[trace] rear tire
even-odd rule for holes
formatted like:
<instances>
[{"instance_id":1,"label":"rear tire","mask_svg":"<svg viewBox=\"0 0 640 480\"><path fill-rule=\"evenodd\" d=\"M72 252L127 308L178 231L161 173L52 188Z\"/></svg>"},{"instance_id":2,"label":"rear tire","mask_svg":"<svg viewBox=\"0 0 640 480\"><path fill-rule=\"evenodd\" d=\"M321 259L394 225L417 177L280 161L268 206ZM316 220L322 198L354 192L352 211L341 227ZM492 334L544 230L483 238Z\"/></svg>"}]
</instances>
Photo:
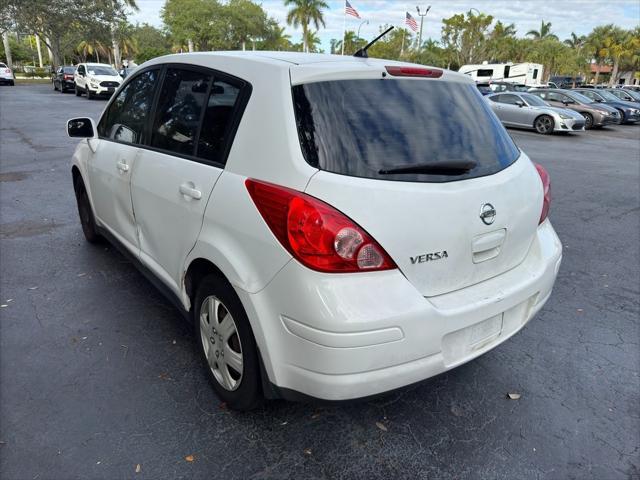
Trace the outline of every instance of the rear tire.
<instances>
[{"instance_id":1,"label":"rear tire","mask_svg":"<svg viewBox=\"0 0 640 480\"><path fill-rule=\"evenodd\" d=\"M89 88L87 86L86 91L86 98L87 100L91 100L93 97L91 92Z\"/></svg>"},{"instance_id":2,"label":"rear tire","mask_svg":"<svg viewBox=\"0 0 640 480\"><path fill-rule=\"evenodd\" d=\"M54 91L57 91L58 89L56 85L55 81L51 82L53 83Z\"/></svg>"},{"instance_id":3,"label":"rear tire","mask_svg":"<svg viewBox=\"0 0 640 480\"><path fill-rule=\"evenodd\" d=\"M78 177L74 182L74 187L77 203L79 215L84 236L88 243L99 243L102 239L97 230L94 216L84 183L81 177Z\"/></svg>"},{"instance_id":4,"label":"rear tire","mask_svg":"<svg viewBox=\"0 0 640 480\"><path fill-rule=\"evenodd\" d=\"M588 130L593 128L594 121L593 116L589 113L583 112L585 113L581 113L585 119L585 130Z\"/></svg>"},{"instance_id":5,"label":"rear tire","mask_svg":"<svg viewBox=\"0 0 640 480\"><path fill-rule=\"evenodd\" d=\"M254 409L261 404L263 398L260 386L260 371L256 343L246 313L234 289L226 280L217 275L209 275L204 277L198 286L193 305L195 336L207 375L218 397L232 409L243 411Z\"/></svg>"},{"instance_id":6,"label":"rear tire","mask_svg":"<svg viewBox=\"0 0 640 480\"><path fill-rule=\"evenodd\" d=\"M554 130L554 121L552 117L548 115L540 115L534 122L534 127L538 133L543 134L551 134Z\"/></svg>"},{"instance_id":7,"label":"rear tire","mask_svg":"<svg viewBox=\"0 0 640 480\"><path fill-rule=\"evenodd\" d=\"M79 97L80 95L81 97L81 92L76 84L75 89L75 95Z\"/></svg>"}]
</instances>

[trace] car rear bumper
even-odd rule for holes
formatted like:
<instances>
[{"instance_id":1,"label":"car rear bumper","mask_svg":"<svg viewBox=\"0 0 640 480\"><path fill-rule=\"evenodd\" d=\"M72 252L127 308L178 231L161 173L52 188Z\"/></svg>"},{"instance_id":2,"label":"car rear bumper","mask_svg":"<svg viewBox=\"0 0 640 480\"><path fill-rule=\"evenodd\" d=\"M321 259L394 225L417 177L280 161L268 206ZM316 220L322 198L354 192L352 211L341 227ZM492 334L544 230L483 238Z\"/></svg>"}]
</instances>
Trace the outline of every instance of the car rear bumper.
<instances>
[{"instance_id":1,"label":"car rear bumper","mask_svg":"<svg viewBox=\"0 0 640 480\"><path fill-rule=\"evenodd\" d=\"M257 293L238 292L249 316L270 382L280 389L326 400L344 400L374 395L426 379L462 364L492 349L519 331L540 309L549 297L561 262L562 246L551 224L546 220L538 229L526 258L520 265L496 277L460 290L430 298L424 298L398 270L381 272L332 275L311 271L293 260L288 263L264 289Z\"/></svg>"}]
</instances>

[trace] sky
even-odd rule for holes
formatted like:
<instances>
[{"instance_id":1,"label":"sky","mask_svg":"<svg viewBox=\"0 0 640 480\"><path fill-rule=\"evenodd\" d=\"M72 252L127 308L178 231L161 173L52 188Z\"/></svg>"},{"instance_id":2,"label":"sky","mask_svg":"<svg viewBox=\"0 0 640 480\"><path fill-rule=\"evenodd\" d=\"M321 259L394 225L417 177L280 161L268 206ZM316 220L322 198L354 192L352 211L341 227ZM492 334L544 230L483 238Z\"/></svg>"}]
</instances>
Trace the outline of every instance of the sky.
<instances>
[{"instance_id":1,"label":"sky","mask_svg":"<svg viewBox=\"0 0 640 480\"><path fill-rule=\"evenodd\" d=\"M424 20L423 40L429 37L439 41L442 25L441 20L455 14L465 12L472 8L491 15L507 24L514 23L516 27L518 36L523 36L528 30L539 29L542 20L552 23L552 31L562 39L568 38L572 31L579 35L588 34L595 26L609 23L613 23L624 28L632 28L640 24L640 0L533 0L429 0L419 3L402 0L348 0L361 16L362 21L348 15L346 22L347 29L357 31L362 22L368 20L368 24L362 24L360 31L360 37L371 39L378 33L380 25L387 24L403 27L405 15L407 11L420 23L416 10L416 4L424 11L431 4L431 8ZM328 53L331 38L342 38L344 15L344 0L325 0L330 7L325 13L326 28L321 28L319 34L322 41L322 48ZM148 23L161 28L160 10L164 4L164 0L136 0L140 10L129 17L131 22ZM294 42L301 42L301 30L286 25L286 8L281 0L253 0L262 5L268 15L279 21Z\"/></svg>"}]
</instances>

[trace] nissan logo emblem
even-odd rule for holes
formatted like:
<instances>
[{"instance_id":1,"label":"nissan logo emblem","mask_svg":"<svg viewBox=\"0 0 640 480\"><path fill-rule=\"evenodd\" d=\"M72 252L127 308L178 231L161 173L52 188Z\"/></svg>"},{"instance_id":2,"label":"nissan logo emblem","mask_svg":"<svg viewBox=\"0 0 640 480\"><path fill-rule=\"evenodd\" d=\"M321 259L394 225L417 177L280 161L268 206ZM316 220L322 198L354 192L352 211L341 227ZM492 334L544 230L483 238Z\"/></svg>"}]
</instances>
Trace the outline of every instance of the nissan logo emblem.
<instances>
[{"instance_id":1,"label":"nissan logo emblem","mask_svg":"<svg viewBox=\"0 0 640 480\"><path fill-rule=\"evenodd\" d=\"M486 203L481 206L480 213L480 218L485 225L490 225L494 222L496 215L496 211L492 204Z\"/></svg>"}]
</instances>

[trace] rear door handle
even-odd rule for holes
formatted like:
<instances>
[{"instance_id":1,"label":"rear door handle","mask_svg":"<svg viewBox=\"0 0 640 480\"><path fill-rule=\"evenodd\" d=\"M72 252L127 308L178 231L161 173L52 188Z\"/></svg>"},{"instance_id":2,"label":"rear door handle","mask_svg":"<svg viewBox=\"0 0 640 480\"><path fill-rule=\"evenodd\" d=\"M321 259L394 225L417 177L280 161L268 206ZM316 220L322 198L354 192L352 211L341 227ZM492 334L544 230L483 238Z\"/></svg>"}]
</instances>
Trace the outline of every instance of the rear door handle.
<instances>
[{"instance_id":1,"label":"rear door handle","mask_svg":"<svg viewBox=\"0 0 640 480\"><path fill-rule=\"evenodd\" d=\"M128 171L129 170L129 166L127 164L124 160L121 160L117 162L117 169L123 173Z\"/></svg>"},{"instance_id":2,"label":"rear door handle","mask_svg":"<svg viewBox=\"0 0 640 480\"><path fill-rule=\"evenodd\" d=\"M180 185L179 189L180 193L184 195L192 198L196 200L200 200L202 196L201 191L196 189L194 184L191 182L189 182L184 184Z\"/></svg>"}]
</instances>

